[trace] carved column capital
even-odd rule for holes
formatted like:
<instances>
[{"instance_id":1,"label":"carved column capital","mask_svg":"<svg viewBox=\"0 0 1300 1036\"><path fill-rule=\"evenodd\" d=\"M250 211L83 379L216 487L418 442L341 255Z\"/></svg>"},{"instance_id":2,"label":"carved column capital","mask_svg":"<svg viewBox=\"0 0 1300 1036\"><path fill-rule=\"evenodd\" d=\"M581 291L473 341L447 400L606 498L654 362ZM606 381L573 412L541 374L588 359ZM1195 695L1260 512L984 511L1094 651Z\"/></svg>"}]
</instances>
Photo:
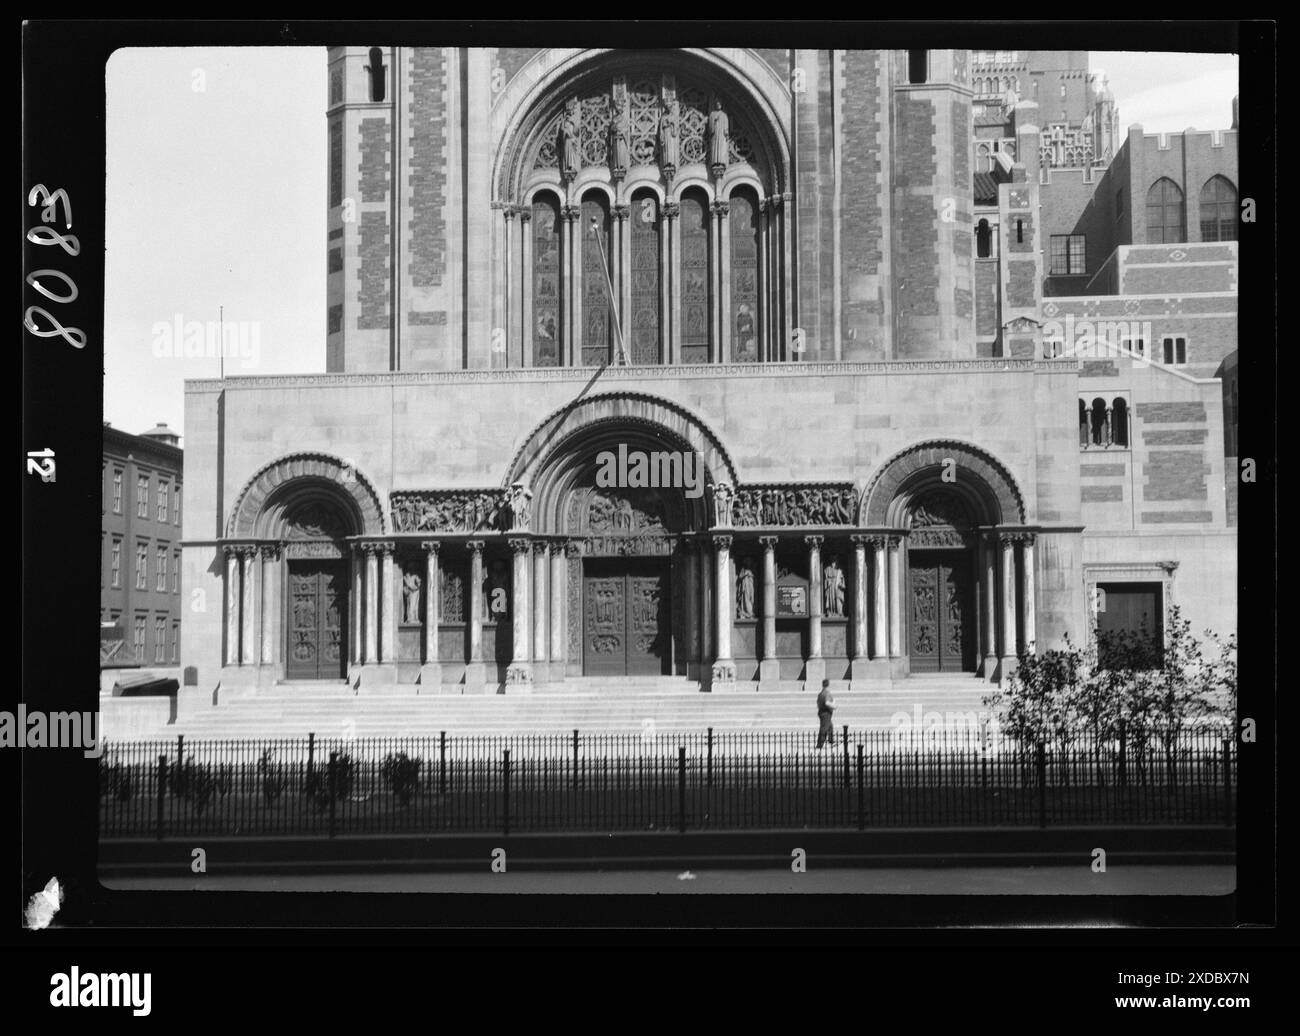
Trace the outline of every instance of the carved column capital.
<instances>
[{"instance_id":1,"label":"carved column capital","mask_svg":"<svg viewBox=\"0 0 1300 1036\"><path fill-rule=\"evenodd\" d=\"M818 535L808 535L803 537L803 541L808 547L820 549L824 541L824 536Z\"/></svg>"},{"instance_id":2,"label":"carved column capital","mask_svg":"<svg viewBox=\"0 0 1300 1036\"><path fill-rule=\"evenodd\" d=\"M532 546L533 552L538 555L545 555L549 553L552 545L543 540L533 541Z\"/></svg>"},{"instance_id":3,"label":"carved column capital","mask_svg":"<svg viewBox=\"0 0 1300 1036\"><path fill-rule=\"evenodd\" d=\"M513 554L531 553L532 541L524 538L511 538L508 542Z\"/></svg>"},{"instance_id":4,"label":"carved column capital","mask_svg":"<svg viewBox=\"0 0 1300 1036\"><path fill-rule=\"evenodd\" d=\"M567 557L573 559L582 557L584 553L583 545L581 541L568 541L564 543L564 550Z\"/></svg>"},{"instance_id":5,"label":"carved column capital","mask_svg":"<svg viewBox=\"0 0 1300 1036\"><path fill-rule=\"evenodd\" d=\"M710 212L714 215L719 217L729 215L729 202L724 200L722 201L715 201L710 204Z\"/></svg>"},{"instance_id":6,"label":"carved column capital","mask_svg":"<svg viewBox=\"0 0 1300 1036\"><path fill-rule=\"evenodd\" d=\"M1032 532L1025 532L1017 534L1017 539L1020 544L1026 547L1033 547L1036 541L1036 534Z\"/></svg>"},{"instance_id":7,"label":"carved column capital","mask_svg":"<svg viewBox=\"0 0 1300 1036\"><path fill-rule=\"evenodd\" d=\"M850 541L856 546L875 546L875 541L882 538L866 534L857 533L849 535Z\"/></svg>"},{"instance_id":8,"label":"carved column capital","mask_svg":"<svg viewBox=\"0 0 1300 1036\"><path fill-rule=\"evenodd\" d=\"M436 555L439 553L441 544L440 541L432 540L420 541L420 546L426 553Z\"/></svg>"},{"instance_id":9,"label":"carved column capital","mask_svg":"<svg viewBox=\"0 0 1300 1036\"><path fill-rule=\"evenodd\" d=\"M665 218L672 219L677 219L680 215L680 203L673 201L666 201L662 207L662 214Z\"/></svg>"},{"instance_id":10,"label":"carved column capital","mask_svg":"<svg viewBox=\"0 0 1300 1036\"><path fill-rule=\"evenodd\" d=\"M503 216L507 222L512 221L518 213L515 207L512 205L507 204L502 207Z\"/></svg>"},{"instance_id":11,"label":"carved column capital","mask_svg":"<svg viewBox=\"0 0 1300 1036\"><path fill-rule=\"evenodd\" d=\"M576 222L581 216L580 206L564 205L561 210L561 218L570 222Z\"/></svg>"},{"instance_id":12,"label":"carved column capital","mask_svg":"<svg viewBox=\"0 0 1300 1036\"><path fill-rule=\"evenodd\" d=\"M471 553L481 555L485 546L485 542L481 540L470 540L465 544Z\"/></svg>"},{"instance_id":13,"label":"carved column capital","mask_svg":"<svg viewBox=\"0 0 1300 1036\"><path fill-rule=\"evenodd\" d=\"M528 206L521 205L516 207L516 210L522 223L527 223L531 221L532 212Z\"/></svg>"},{"instance_id":14,"label":"carved column capital","mask_svg":"<svg viewBox=\"0 0 1300 1036\"><path fill-rule=\"evenodd\" d=\"M396 552L396 544L392 541L379 541L375 543L376 549L383 555L394 555Z\"/></svg>"},{"instance_id":15,"label":"carved column capital","mask_svg":"<svg viewBox=\"0 0 1300 1036\"><path fill-rule=\"evenodd\" d=\"M712 535L712 541L716 549L729 549L732 543L733 538L731 535L719 534Z\"/></svg>"},{"instance_id":16,"label":"carved column capital","mask_svg":"<svg viewBox=\"0 0 1300 1036\"><path fill-rule=\"evenodd\" d=\"M614 205L613 212L614 218L620 221L624 221L628 219L630 215L630 206L624 204Z\"/></svg>"},{"instance_id":17,"label":"carved column capital","mask_svg":"<svg viewBox=\"0 0 1300 1036\"><path fill-rule=\"evenodd\" d=\"M281 557L282 547L281 543L264 543L258 548L263 558L267 560L277 560Z\"/></svg>"},{"instance_id":18,"label":"carved column capital","mask_svg":"<svg viewBox=\"0 0 1300 1036\"><path fill-rule=\"evenodd\" d=\"M1018 538L1018 534L1010 532L1002 532L995 534L997 542L1003 547L1007 549L1013 548Z\"/></svg>"},{"instance_id":19,"label":"carved column capital","mask_svg":"<svg viewBox=\"0 0 1300 1036\"><path fill-rule=\"evenodd\" d=\"M774 550L778 539L776 536L761 536L757 538L759 543L766 551L770 552Z\"/></svg>"}]
</instances>

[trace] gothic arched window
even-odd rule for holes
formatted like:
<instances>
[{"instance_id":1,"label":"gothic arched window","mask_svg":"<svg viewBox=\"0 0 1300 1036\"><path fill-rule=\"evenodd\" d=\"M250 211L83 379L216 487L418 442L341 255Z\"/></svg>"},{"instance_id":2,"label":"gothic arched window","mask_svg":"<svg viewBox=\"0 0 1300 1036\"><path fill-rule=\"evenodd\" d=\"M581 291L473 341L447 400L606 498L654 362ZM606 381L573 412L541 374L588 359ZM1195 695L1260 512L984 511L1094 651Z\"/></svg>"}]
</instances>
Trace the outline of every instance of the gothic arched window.
<instances>
[{"instance_id":1,"label":"gothic arched window","mask_svg":"<svg viewBox=\"0 0 1300 1036\"><path fill-rule=\"evenodd\" d=\"M590 190L583 196L577 232L581 235L580 300L581 364L586 365L600 365L611 360L611 347L616 345L608 277L611 234L609 204L604 191Z\"/></svg>"},{"instance_id":2,"label":"gothic arched window","mask_svg":"<svg viewBox=\"0 0 1300 1036\"><path fill-rule=\"evenodd\" d=\"M759 360L759 330L761 298L759 288L758 254L759 250L759 214L757 198L752 189L742 186L730 196L728 222L730 241L730 259L731 359L737 362L751 362Z\"/></svg>"},{"instance_id":3,"label":"gothic arched window","mask_svg":"<svg viewBox=\"0 0 1300 1036\"><path fill-rule=\"evenodd\" d=\"M1178 185L1168 178L1160 178L1149 189L1147 199L1146 231L1147 235L1146 243L1152 244L1165 243L1181 243L1185 241L1184 196Z\"/></svg>"},{"instance_id":4,"label":"gothic arched window","mask_svg":"<svg viewBox=\"0 0 1300 1036\"><path fill-rule=\"evenodd\" d=\"M563 331L564 309L561 304L560 211L559 199L548 191L536 195L531 208L532 258L532 277L531 290L533 361L534 366L560 366L563 362Z\"/></svg>"},{"instance_id":5,"label":"gothic arched window","mask_svg":"<svg viewBox=\"0 0 1300 1036\"><path fill-rule=\"evenodd\" d=\"M1236 188L1224 176L1216 175L1206 181L1199 195L1201 240L1205 242L1237 240L1237 215L1238 201Z\"/></svg>"},{"instance_id":6,"label":"gothic arched window","mask_svg":"<svg viewBox=\"0 0 1300 1036\"><path fill-rule=\"evenodd\" d=\"M627 224L630 241L630 270L631 308L627 327L624 332L628 340L629 360L634 364L658 364L662 357L661 340L661 225L658 199L653 191L644 188L633 195Z\"/></svg>"},{"instance_id":7,"label":"gothic arched window","mask_svg":"<svg viewBox=\"0 0 1300 1036\"><path fill-rule=\"evenodd\" d=\"M681 359L684 364L709 362L712 342L710 313L711 309L710 285L709 224L710 217L707 199L703 191L697 188L690 188L682 194L680 205L680 228L681 250L680 263Z\"/></svg>"}]
</instances>

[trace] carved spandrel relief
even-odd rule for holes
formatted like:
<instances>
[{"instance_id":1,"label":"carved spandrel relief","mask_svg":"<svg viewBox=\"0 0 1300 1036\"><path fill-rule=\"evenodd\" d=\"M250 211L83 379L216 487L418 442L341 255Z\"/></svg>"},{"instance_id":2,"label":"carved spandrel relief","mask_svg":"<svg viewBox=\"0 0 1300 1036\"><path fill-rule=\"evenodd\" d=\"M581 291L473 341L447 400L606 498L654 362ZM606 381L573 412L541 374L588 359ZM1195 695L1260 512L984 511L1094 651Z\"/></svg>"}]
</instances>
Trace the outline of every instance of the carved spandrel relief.
<instances>
[{"instance_id":1,"label":"carved spandrel relief","mask_svg":"<svg viewBox=\"0 0 1300 1036\"><path fill-rule=\"evenodd\" d=\"M473 491L407 491L390 494L393 529L398 532L451 532L508 531L511 516L509 491L500 489Z\"/></svg>"},{"instance_id":2,"label":"carved spandrel relief","mask_svg":"<svg viewBox=\"0 0 1300 1036\"><path fill-rule=\"evenodd\" d=\"M957 495L947 490L932 490L919 499L911 510L911 535L908 539L912 546L951 547L964 547L969 540L972 523L966 506Z\"/></svg>"},{"instance_id":3,"label":"carved spandrel relief","mask_svg":"<svg viewBox=\"0 0 1300 1036\"><path fill-rule=\"evenodd\" d=\"M295 540L312 539L337 539L345 537L348 533L346 524L336 510L318 501L312 501L293 510L286 521L286 538Z\"/></svg>"}]
</instances>

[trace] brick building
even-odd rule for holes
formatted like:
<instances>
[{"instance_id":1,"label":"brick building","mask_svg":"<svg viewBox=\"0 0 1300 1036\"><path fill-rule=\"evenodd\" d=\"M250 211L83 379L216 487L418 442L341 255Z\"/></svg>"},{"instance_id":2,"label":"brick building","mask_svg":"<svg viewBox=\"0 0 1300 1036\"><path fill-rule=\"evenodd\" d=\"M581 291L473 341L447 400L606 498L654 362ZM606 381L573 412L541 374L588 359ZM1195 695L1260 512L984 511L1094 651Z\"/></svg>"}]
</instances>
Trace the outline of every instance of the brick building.
<instances>
[{"instance_id":1,"label":"brick building","mask_svg":"<svg viewBox=\"0 0 1300 1036\"><path fill-rule=\"evenodd\" d=\"M182 456L178 436L163 424L136 436L104 424L101 500L101 665L105 667L175 665L179 663L181 608L180 602L182 534Z\"/></svg>"},{"instance_id":2,"label":"brick building","mask_svg":"<svg viewBox=\"0 0 1300 1036\"><path fill-rule=\"evenodd\" d=\"M298 680L447 694L551 688L598 676L605 691L646 677L702 690L788 690L830 679L852 696L925 672L1000 679L1020 652L1085 638L1100 600L1112 601L1102 622L1158 627L1174 602L1201 628L1234 629L1235 531L1229 521L1222 365L1235 347L1235 248L1222 221L1216 240L1152 241L1148 189L1163 176L1197 197L1212 165L1234 186L1235 131L1173 144L1132 131L1121 141L1113 97L1075 52L688 50L670 52L338 47L329 51L325 373L187 382L188 486L184 577L211 605L187 618L183 654L199 692L255 698ZM702 458L704 493L630 478L612 488L598 479L603 456L624 453ZM1078 323L1114 315L1140 328L1124 340L1080 341ZM1203 226L1205 207L1187 209L1185 227ZM1123 219L1104 211L1123 192Z\"/></svg>"}]
</instances>

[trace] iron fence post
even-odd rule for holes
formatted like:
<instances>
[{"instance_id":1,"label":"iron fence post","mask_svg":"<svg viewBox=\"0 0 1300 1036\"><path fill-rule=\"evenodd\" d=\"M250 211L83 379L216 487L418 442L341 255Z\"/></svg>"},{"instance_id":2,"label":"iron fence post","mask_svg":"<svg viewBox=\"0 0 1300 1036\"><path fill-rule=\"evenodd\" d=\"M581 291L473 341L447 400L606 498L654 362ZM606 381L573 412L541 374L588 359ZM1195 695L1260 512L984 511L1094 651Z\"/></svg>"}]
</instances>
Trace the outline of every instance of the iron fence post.
<instances>
[{"instance_id":1,"label":"iron fence post","mask_svg":"<svg viewBox=\"0 0 1300 1036\"><path fill-rule=\"evenodd\" d=\"M707 728L707 757L706 776L707 784L711 789L713 782L713 729L711 726Z\"/></svg>"},{"instance_id":2,"label":"iron fence post","mask_svg":"<svg viewBox=\"0 0 1300 1036\"><path fill-rule=\"evenodd\" d=\"M165 754L160 754L158 758L157 789L156 816L156 836L158 840L162 840L164 836L165 795L167 779L167 758Z\"/></svg>"},{"instance_id":3,"label":"iron fence post","mask_svg":"<svg viewBox=\"0 0 1300 1036\"><path fill-rule=\"evenodd\" d=\"M856 758L857 768L857 826L859 830L863 830L865 825L864 780L864 745L860 742L857 746Z\"/></svg>"},{"instance_id":4,"label":"iron fence post","mask_svg":"<svg viewBox=\"0 0 1300 1036\"><path fill-rule=\"evenodd\" d=\"M1036 763L1038 785L1039 811L1039 827L1047 827L1046 780L1046 746L1040 742L1037 748Z\"/></svg>"},{"instance_id":5,"label":"iron fence post","mask_svg":"<svg viewBox=\"0 0 1300 1036\"><path fill-rule=\"evenodd\" d=\"M329 827L328 836L334 839L336 831L337 769L337 751L330 751L328 770L329 818Z\"/></svg>"},{"instance_id":6,"label":"iron fence post","mask_svg":"<svg viewBox=\"0 0 1300 1036\"><path fill-rule=\"evenodd\" d=\"M579 731L576 727L573 731L573 744L572 748L573 762L573 786L575 790L578 788L579 782L578 770L579 754Z\"/></svg>"},{"instance_id":7,"label":"iron fence post","mask_svg":"<svg viewBox=\"0 0 1300 1036\"><path fill-rule=\"evenodd\" d=\"M679 746L678 755L679 801L679 812L678 825L680 833L685 833L686 829L686 750L684 746Z\"/></svg>"},{"instance_id":8,"label":"iron fence post","mask_svg":"<svg viewBox=\"0 0 1300 1036\"><path fill-rule=\"evenodd\" d=\"M503 752L503 835L508 836L510 832L510 751L507 747Z\"/></svg>"},{"instance_id":9,"label":"iron fence post","mask_svg":"<svg viewBox=\"0 0 1300 1036\"><path fill-rule=\"evenodd\" d=\"M439 794L445 797L447 789L446 744L446 731L440 731L440 755L439 778Z\"/></svg>"},{"instance_id":10,"label":"iron fence post","mask_svg":"<svg viewBox=\"0 0 1300 1036\"><path fill-rule=\"evenodd\" d=\"M843 736L843 787L850 787L849 746L849 727L845 723L842 728Z\"/></svg>"},{"instance_id":11,"label":"iron fence post","mask_svg":"<svg viewBox=\"0 0 1300 1036\"><path fill-rule=\"evenodd\" d=\"M1233 821L1231 764L1231 751L1232 743L1229 738L1224 738L1222 744L1224 808L1225 826L1231 826Z\"/></svg>"}]
</instances>

